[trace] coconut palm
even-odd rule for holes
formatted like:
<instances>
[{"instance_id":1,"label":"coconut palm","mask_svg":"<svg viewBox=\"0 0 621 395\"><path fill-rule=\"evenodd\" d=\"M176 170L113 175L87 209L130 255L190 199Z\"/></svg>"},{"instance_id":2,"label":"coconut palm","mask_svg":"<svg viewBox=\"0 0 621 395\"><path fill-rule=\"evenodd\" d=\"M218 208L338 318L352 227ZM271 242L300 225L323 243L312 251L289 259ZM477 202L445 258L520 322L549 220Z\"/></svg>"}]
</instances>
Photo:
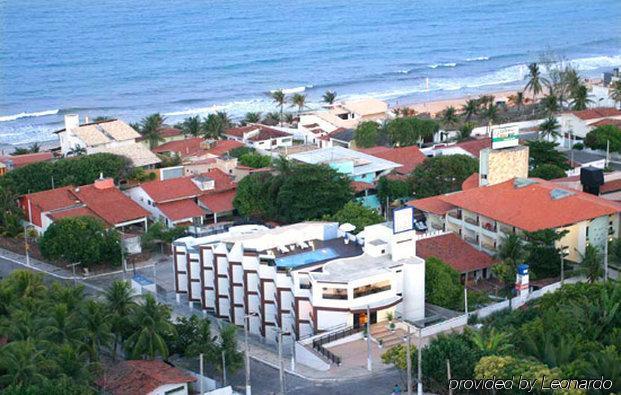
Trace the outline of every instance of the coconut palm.
<instances>
[{"instance_id":1,"label":"coconut palm","mask_svg":"<svg viewBox=\"0 0 621 395\"><path fill-rule=\"evenodd\" d=\"M223 118L216 113L212 113L207 116L208 117L203 119L203 126L202 126L205 138L219 138L224 131L226 130L226 126L224 122Z\"/></svg>"},{"instance_id":2,"label":"coconut palm","mask_svg":"<svg viewBox=\"0 0 621 395\"><path fill-rule=\"evenodd\" d=\"M144 304L140 305L136 308L134 313L130 318L130 324L133 329L133 333L129 336L125 342L125 348L131 358L143 358L152 359L159 355L165 359L168 355L168 348L165 341L165 337L175 332L175 327L170 321L171 312L169 307L163 304L158 303L150 293L145 296Z\"/></svg>"},{"instance_id":3,"label":"coconut palm","mask_svg":"<svg viewBox=\"0 0 621 395\"><path fill-rule=\"evenodd\" d=\"M528 67L529 71L528 80L527 84L525 86L525 90L531 90L533 103L535 102L535 97L543 91L543 86L548 84L548 80L542 76L538 63L531 63Z\"/></svg>"},{"instance_id":4,"label":"coconut palm","mask_svg":"<svg viewBox=\"0 0 621 395\"><path fill-rule=\"evenodd\" d=\"M53 342L58 343L68 342L70 344L76 346L80 345L86 334L86 331L81 322L79 317L75 312L71 312L66 304L62 303L53 306L49 315L45 322L46 326L43 330L43 334L46 339Z\"/></svg>"},{"instance_id":5,"label":"coconut palm","mask_svg":"<svg viewBox=\"0 0 621 395\"><path fill-rule=\"evenodd\" d=\"M580 254L581 256L581 261L579 270L587 279L590 284L598 280L602 276L604 271L602 263L602 257L600 252L597 247L588 244L585 248L584 254Z\"/></svg>"},{"instance_id":6,"label":"coconut palm","mask_svg":"<svg viewBox=\"0 0 621 395\"><path fill-rule=\"evenodd\" d=\"M196 137L200 135L202 131L202 126L200 118L197 114L196 116L192 116L184 119L184 121L180 124L180 128L185 136L190 135Z\"/></svg>"},{"instance_id":7,"label":"coconut palm","mask_svg":"<svg viewBox=\"0 0 621 395\"><path fill-rule=\"evenodd\" d=\"M496 328L492 328L489 332L485 332L482 330L475 331L473 330L469 331L469 335L470 339L475 346L484 355L501 355L505 354L511 350L513 346L511 342L509 333L497 331Z\"/></svg>"},{"instance_id":8,"label":"coconut palm","mask_svg":"<svg viewBox=\"0 0 621 395\"><path fill-rule=\"evenodd\" d=\"M518 112L524 104L524 95L523 91L519 91L514 95L510 95L509 98L509 102L518 109Z\"/></svg>"},{"instance_id":9,"label":"coconut palm","mask_svg":"<svg viewBox=\"0 0 621 395\"><path fill-rule=\"evenodd\" d=\"M296 118L293 113L289 112L285 112L287 113L284 113L283 118L284 123L288 124L290 125L294 123Z\"/></svg>"},{"instance_id":10,"label":"coconut palm","mask_svg":"<svg viewBox=\"0 0 621 395\"><path fill-rule=\"evenodd\" d=\"M465 122L459 129L459 134L458 138L461 142L461 140L466 140L470 138L475 125L473 122Z\"/></svg>"},{"instance_id":11,"label":"coconut palm","mask_svg":"<svg viewBox=\"0 0 621 395\"><path fill-rule=\"evenodd\" d=\"M166 118L158 113L154 113L142 119L139 125L139 131L147 141L151 149L155 148L163 139L160 134L160 130L161 130L163 126Z\"/></svg>"},{"instance_id":12,"label":"coconut palm","mask_svg":"<svg viewBox=\"0 0 621 395\"><path fill-rule=\"evenodd\" d=\"M274 101L279 108L280 112L279 122L282 122L282 116L285 103L286 104L287 100L286 96L283 92L282 90L278 90L271 93L272 100Z\"/></svg>"},{"instance_id":13,"label":"coconut palm","mask_svg":"<svg viewBox=\"0 0 621 395\"><path fill-rule=\"evenodd\" d=\"M331 105L333 104L335 100L337 95L335 91L332 91L328 90L323 94L322 98L323 102L327 104Z\"/></svg>"},{"instance_id":14,"label":"coconut palm","mask_svg":"<svg viewBox=\"0 0 621 395\"><path fill-rule=\"evenodd\" d=\"M128 282L116 280L109 286L105 292L104 298L107 309L110 315L111 330L114 336L113 340L112 357L116 361L117 346L122 339L128 324L129 318L137 306L133 292Z\"/></svg>"},{"instance_id":15,"label":"coconut palm","mask_svg":"<svg viewBox=\"0 0 621 395\"><path fill-rule=\"evenodd\" d=\"M291 99L291 103L292 101L291 107L297 107L298 109L298 116L300 115L302 111L306 106L306 95L298 93L295 93Z\"/></svg>"},{"instance_id":16,"label":"coconut palm","mask_svg":"<svg viewBox=\"0 0 621 395\"><path fill-rule=\"evenodd\" d=\"M30 341L13 341L0 349L0 387L5 387L11 385L18 385L22 384L35 385L39 384L44 381L46 377L44 368L48 368L52 367L52 362L45 356L43 351L37 348L35 342Z\"/></svg>"},{"instance_id":17,"label":"coconut palm","mask_svg":"<svg viewBox=\"0 0 621 395\"><path fill-rule=\"evenodd\" d=\"M571 97L572 101L571 102L572 109L576 111L584 110L587 108L588 104L592 103L592 100L588 98L588 88L584 85L580 85L572 92Z\"/></svg>"},{"instance_id":18,"label":"coconut palm","mask_svg":"<svg viewBox=\"0 0 621 395\"><path fill-rule=\"evenodd\" d=\"M559 131L560 125L557 120L554 116L549 116L544 122L539 125L540 131L540 138L544 138L548 140L551 138L554 140L561 135Z\"/></svg>"},{"instance_id":19,"label":"coconut palm","mask_svg":"<svg viewBox=\"0 0 621 395\"><path fill-rule=\"evenodd\" d=\"M497 258L501 260L505 261L509 260L516 264L522 261L525 256L524 242L518 235L514 234L508 234L502 238L497 254Z\"/></svg>"},{"instance_id":20,"label":"coconut palm","mask_svg":"<svg viewBox=\"0 0 621 395\"><path fill-rule=\"evenodd\" d=\"M64 343L54 350L53 357L54 362L59 375L68 377L75 383L81 385L89 385L92 379L92 370L93 362L88 363L87 351L83 351L70 345L71 344Z\"/></svg>"},{"instance_id":21,"label":"coconut palm","mask_svg":"<svg viewBox=\"0 0 621 395\"><path fill-rule=\"evenodd\" d=\"M245 124L255 123L259 123L261 119L261 112L247 112L244 117L243 122Z\"/></svg>"},{"instance_id":22,"label":"coconut palm","mask_svg":"<svg viewBox=\"0 0 621 395\"><path fill-rule=\"evenodd\" d=\"M542 103L546 113L550 115L558 111L559 109L559 101L556 95L555 95L551 93L547 95L542 99Z\"/></svg>"},{"instance_id":23,"label":"coconut palm","mask_svg":"<svg viewBox=\"0 0 621 395\"><path fill-rule=\"evenodd\" d=\"M84 155L86 154L86 150L83 146L79 145L76 145L67 152L66 156L70 157L71 156L79 156Z\"/></svg>"},{"instance_id":24,"label":"coconut palm","mask_svg":"<svg viewBox=\"0 0 621 395\"><path fill-rule=\"evenodd\" d=\"M264 124L273 126L279 124L281 119L281 115L277 112L270 112L265 115L262 121Z\"/></svg>"},{"instance_id":25,"label":"coconut palm","mask_svg":"<svg viewBox=\"0 0 621 395\"><path fill-rule=\"evenodd\" d=\"M441 120L445 127L449 127L454 126L458 123L459 123L459 117L457 116L457 112L455 108L456 107L450 106L443 111Z\"/></svg>"},{"instance_id":26,"label":"coconut palm","mask_svg":"<svg viewBox=\"0 0 621 395\"><path fill-rule=\"evenodd\" d=\"M621 80L617 80L612 83L612 84L609 90L609 96L614 102L618 104L621 103Z\"/></svg>"},{"instance_id":27,"label":"coconut palm","mask_svg":"<svg viewBox=\"0 0 621 395\"><path fill-rule=\"evenodd\" d=\"M229 116L225 111L219 111L215 113L220 119L222 124L223 130L224 131L225 131L229 129L233 126L233 122Z\"/></svg>"},{"instance_id":28,"label":"coconut palm","mask_svg":"<svg viewBox=\"0 0 621 395\"><path fill-rule=\"evenodd\" d=\"M106 347L113 341L114 336L111 330L111 324L109 318L109 314L104 305L91 299L86 302L82 316L82 324L86 330L85 348L89 353L91 361L99 361L99 348Z\"/></svg>"},{"instance_id":29,"label":"coconut palm","mask_svg":"<svg viewBox=\"0 0 621 395\"><path fill-rule=\"evenodd\" d=\"M470 99L466 101L466 102L462 107L462 112L465 117L465 120L468 121L474 116L477 114L479 108L477 99Z\"/></svg>"},{"instance_id":30,"label":"coconut palm","mask_svg":"<svg viewBox=\"0 0 621 395\"><path fill-rule=\"evenodd\" d=\"M497 122L499 118L498 109L497 105L493 104L489 104L483 109L481 115L482 113L483 118L487 121L488 135L490 134L491 125L496 122Z\"/></svg>"}]
</instances>

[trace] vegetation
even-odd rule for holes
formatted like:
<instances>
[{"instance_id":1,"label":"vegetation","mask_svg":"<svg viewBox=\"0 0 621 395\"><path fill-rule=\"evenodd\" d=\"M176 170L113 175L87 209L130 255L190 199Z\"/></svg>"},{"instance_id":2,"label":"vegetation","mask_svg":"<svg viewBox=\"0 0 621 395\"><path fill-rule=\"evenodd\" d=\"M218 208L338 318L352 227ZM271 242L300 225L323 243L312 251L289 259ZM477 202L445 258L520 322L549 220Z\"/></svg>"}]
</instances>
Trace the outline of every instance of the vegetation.
<instances>
[{"instance_id":1,"label":"vegetation","mask_svg":"<svg viewBox=\"0 0 621 395\"><path fill-rule=\"evenodd\" d=\"M414 117L402 117L400 118L395 118L388 123L387 130L391 143L397 146L409 146L419 144L423 141L432 139L433 135L439 131L439 125L436 121L428 119L422 119Z\"/></svg>"},{"instance_id":2,"label":"vegetation","mask_svg":"<svg viewBox=\"0 0 621 395\"><path fill-rule=\"evenodd\" d=\"M351 233L358 233L364 229L367 226L379 223L384 221L384 218L374 210L365 207L357 202L351 201L347 203L338 211L333 215L324 216L323 220L330 221L335 221L339 223L348 223L352 224L357 228Z\"/></svg>"},{"instance_id":3,"label":"vegetation","mask_svg":"<svg viewBox=\"0 0 621 395\"><path fill-rule=\"evenodd\" d=\"M99 153L86 156L71 158L66 158L51 162L38 162L13 170L0 178L0 190L7 189L18 195L37 192L68 185L83 185L93 183L102 173L104 177L113 177L116 181L127 178L130 173L131 166L127 158L107 153Z\"/></svg>"},{"instance_id":4,"label":"vegetation","mask_svg":"<svg viewBox=\"0 0 621 395\"><path fill-rule=\"evenodd\" d=\"M22 226L21 221L23 217L23 213L17 204L17 196L11 189L0 187L0 236L14 237L22 232Z\"/></svg>"},{"instance_id":5,"label":"vegetation","mask_svg":"<svg viewBox=\"0 0 621 395\"><path fill-rule=\"evenodd\" d=\"M610 97L614 102L618 104L621 103L621 80L617 80L612 83L612 84L610 88Z\"/></svg>"},{"instance_id":6,"label":"vegetation","mask_svg":"<svg viewBox=\"0 0 621 395\"><path fill-rule=\"evenodd\" d=\"M138 132L147 140L150 149L155 148L163 139L160 134L160 132L164 125L165 117L158 113L149 115L143 118L138 125Z\"/></svg>"},{"instance_id":7,"label":"vegetation","mask_svg":"<svg viewBox=\"0 0 621 395\"><path fill-rule=\"evenodd\" d=\"M260 154L256 152L248 152L241 155L238 159L239 164L250 167L255 168L262 168L269 167L271 163L271 157Z\"/></svg>"},{"instance_id":8,"label":"vegetation","mask_svg":"<svg viewBox=\"0 0 621 395\"><path fill-rule=\"evenodd\" d=\"M356 127L355 132L354 139L357 147L362 148L367 148L376 146L378 142L379 136L379 126L376 122L372 121L366 121L361 123Z\"/></svg>"},{"instance_id":9,"label":"vegetation","mask_svg":"<svg viewBox=\"0 0 621 395\"><path fill-rule=\"evenodd\" d=\"M412 184L406 179L393 179L386 177L381 177L376 186L378 198L382 204L387 200L391 202L400 199L411 198L413 193L412 188Z\"/></svg>"},{"instance_id":10,"label":"vegetation","mask_svg":"<svg viewBox=\"0 0 621 395\"><path fill-rule=\"evenodd\" d=\"M559 133L560 125L557 120L555 116L549 116L544 122L539 125L540 130L539 137L548 140L552 139L553 140L558 137L560 137L560 131Z\"/></svg>"},{"instance_id":11,"label":"vegetation","mask_svg":"<svg viewBox=\"0 0 621 395\"><path fill-rule=\"evenodd\" d=\"M531 279L554 277L559 275L561 266L560 257L561 250L556 247L556 242L560 240L566 235L568 231L557 231L552 228L533 232L524 232L525 244L526 260L529 264Z\"/></svg>"},{"instance_id":12,"label":"vegetation","mask_svg":"<svg viewBox=\"0 0 621 395\"><path fill-rule=\"evenodd\" d=\"M603 125L595 128L587 133L584 143L587 147L597 150L606 150L608 147L611 152L621 152L621 129L613 125Z\"/></svg>"},{"instance_id":13,"label":"vegetation","mask_svg":"<svg viewBox=\"0 0 621 395\"><path fill-rule=\"evenodd\" d=\"M540 140L535 141L529 141L527 144L529 148L529 156L530 164L529 162L530 173L533 177L533 172L543 165L553 165L563 170L568 170L570 167L567 159L561 152L556 150L555 147L559 145L555 142L551 142ZM550 172L549 168L546 172Z\"/></svg>"},{"instance_id":14,"label":"vegetation","mask_svg":"<svg viewBox=\"0 0 621 395\"><path fill-rule=\"evenodd\" d=\"M242 122L243 124L258 123L261 121L261 112L249 112L247 113L246 113Z\"/></svg>"},{"instance_id":15,"label":"vegetation","mask_svg":"<svg viewBox=\"0 0 621 395\"><path fill-rule=\"evenodd\" d=\"M41 238L39 244L43 256L47 259L73 264L79 262L82 266L87 267L97 264L108 263L115 265L121 264L121 241L119 233L112 229L107 229L101 221L92 217L85 216L61 218L51 224Z\"/></svg>"},{"instance_id":16,"label":"vegetation","mask_svg":"<svg viewBox=\"0 0 621 395\"><path fill-rule=\"evenodd\" d=\"M525 90L530 90L532 93L532 101L535 102L536 96L542 92L545 84L548 84L548 80L542 76L540 68L537 63L531 63L528 67L529 72L528 77L528 81L525 87Z\"/></svg>"},{"instance_id":17,"label":"vegetation","mask_svg":"<svg viewBox=\"0 0 621 395\"><path fill-rule=\"evenodd\" d=\"M287 100L286 96L282 90L277 90L273 92L271 92L271 96L274 103L278 106L280 111L279 113L278 120L281 124L282 126L283 114L284 106L287 102Z\"/></svg>"},{"instance_id":18,"label":"vegetation","mask_svg":"<svg viewBox=\"0 0 621 395\"><path fill-rule=\"evenodd\" d=\"M573 110L578 111L587 109L588 104L592 103L592 100L588 98L588 90L586 86L580 84L572 91L571 96L572 99L571 104Z\"/></svg>"},{"instance_id":19,"label":"vegetation","mask_svg":"<svg viewBox=\"0 0 621 395\"><path fill-rule=\"evenodd\" d=\"M529 176L543 179L548 180L566 177L566 172L561 168L556 165L552 164L543 164L529 172Z\"/></svg>"},{"instance_id":20,"label":"vegetation","mask_svg":"<svg viewBox=\"0 0 621 395\"><path fill-rule=\"evenodd\" d=\"M322 97L323 102L327 104L332 105L336 99L337 94L335 91L331 91L329 90L325 92Z\"/></svg>"},{"instance_id":21,"label":"vegetation","mask_svg":"<svg viewBox=\"0 0 621 395\"><path fill-rule=\"evenodd\" d=\"M478 171L478 161L466 155L458 155L440 156L429 158L415 168L411 175L412 189L417 199L453 192L460 190L462 184L469 176Z\"/></svg>"},{"instance_id":22,"label":"vegetation","mask_svg":"<svg viewBox=\"0 0 621 395\"><path fill-rule=\"evenodd\" d=\"M260 173L252 174L246 177L238 184L237 193L233 203L240 214L247 217L254 217L290 223L313 219L321 218L325 215L333 215L352 199L353 195L349 178L326 165L316 165L289 163L285 161L285 165L280 167L279 174Z\"/></svg>"},{"instance_id":23,"label":"vegetation","mask_svg":"<svg viewBox=\"0 0 621 395\"><path fill-rule=\"evenodd\" d=\"M36 153L40 152L40 145L36 142L31 145L31 146L27 148L17 147L14 150L10 155L12 156Z\"/></svg>"},{"instance_id":24,"label":"vegetation","mask_svg":"<svg viewBox=\"0 0 621 395\"><path fill-rule=\"evenodd\" d=\"M188 227L178 226L171 228L166 227L163 223L158 221L150 225L142 237L141 242L143 248L147 250L157 250L157 244L161 244L165 243L170 244L177 239L184 236Z\"/></svg>"},{"instance_id":25,"label":"vegetation","mask_svg":"<svg viewBox=\"0 0 621 395\"><path fill-rule=\"evenodd\" d=\"M460 282L460 273L448 265L437 258L432 257L425 260L425 302L436 305L455 310L463 310L463 287Z\"/></svg>"},{"instance_id":26,"label":"vegetation","mask_svg":"<svg viewBox=\"0 0 621 395\"><path fill-rule=\"evenodd\" d=\"M302 111L306 106L306 95L299 93L295 93L291 98L291 107L297 107L298 109L298 116L300 115Z\"/></svg>"},{"instance_id":27,"label":"vegetation","mask_svg":"<svg viewBox=\"0 0 621 395\"><path fill-rule=\"evenodd\" d=\"M185 136L191 136L196 137L200 136L203 129L200 117L198 115L186 118L180 125L180 128Z\"/></svg>"},{"instance_id":28,"label":"vegetation","mask_svg":"<svg viewBox=\"0 0 621 395\"><path fill-rule=\"evenodd\" d=\"M228 129L232 126L232 122L226 112L219 111L215 113L210 114L203 120L202 127L203 133L205 138L218 138Z\"/></svg>"}]
</instances>

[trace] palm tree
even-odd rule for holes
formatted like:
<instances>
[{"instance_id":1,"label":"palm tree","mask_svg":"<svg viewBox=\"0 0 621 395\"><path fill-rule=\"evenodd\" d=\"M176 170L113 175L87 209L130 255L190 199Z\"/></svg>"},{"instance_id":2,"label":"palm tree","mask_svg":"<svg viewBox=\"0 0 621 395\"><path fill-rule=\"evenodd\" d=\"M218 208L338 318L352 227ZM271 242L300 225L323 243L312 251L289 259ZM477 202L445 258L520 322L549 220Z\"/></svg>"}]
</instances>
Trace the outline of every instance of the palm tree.
<instances>
[{"instance_id":1,"label":"palm tree","mask_svg":"<svg viewBox=\"0 0 621 395\"><path fill-rule=\"evenodd\" d=\"M292 102L291 107L297 107L298 109L298 116L300 115L302 111L306 106L306 95L298 93L295 93L292 98L291 101Z\"/></svg>"},{"instance_id":2,"label":"palm tree","mask_svg":"<svg viewBox=\"0 0 621 395\"><path fill-rule=\"evenodd\" d=\"M161 130L163 126L166 118L158 113L154 113L142 119L140 123L139 131L148 142L151 149L155 148L163 139L160 134L160 130Z\"/></svg>"},{"instance_id":3,"label":"palm tree","mask_svg":"<svg viewBox=\"0 0 621 395\"><path fill-rule=\"evenodd\" d=\"M291 125L295 120L295 118L293 114L289 112L288 112L284 114L284 118L283 121L288 124Z\"/></svg>"},{"instance_id":4,"label":"palm tree","mask_svg":"<svg viewBox=\"0 0 621 395\"><path fill-rule=\"evenodd\" d=\"M259 123L261 119L261 112L247 112L244 117L243 122L245 124L255 123Z\"/></svg>"},{"instance_id":5,"label":"palm tree","mask_svg":"<svg viewBox=\"0 0 621 395\"><path fill-rule=\"evenodd\" d=\"M461 140L466 140L470 138L475 125L473 122L466 122L460 127L459 131L459 135L458 139Z\"/></svg>"},{"instance_id":6,"label":"palm tree","mask_svg":"<svg viewBox=\"0 0 621 395\"><path fill-rule=\"evenodd\" d=\"M219 111L215 114L220 118L222 125L223 131L225 131L231 128L233 124L233 123L231 119L228 114L224 111Z\"/></svg>"},{"instance_id":7,"label":"palm tree","mask_svg":"<svg viewBox=\"0 0 621 395\"><path fill-rule=\"evenodd\" d=\"M337 95L335 91L328 90L323 94L322 98L323 102L327 104L331 105L333 104L335 100Z\"/></svg>"},{"instance_id":8,"label":"palm tree","mask_svg":"<svg viewBox=\"0 0 621 395\"><path fill-rule=\"evenodd\" d=\"M67 152L66 156L80 156L86 154L86 150L83 146L79 145L76 145Z\"/></svg>"},{"instance_id":9,"label":"palm tree","mask_svg":"<svg viewBox=\"0 0 621 395\"><path fill-rule=\"evenodd\" d=\"M40 145L36 142L29 147L29 152L32 153L36 153L40 152Z\"/></svg>"},{"instance_id":10,"label":"palm tree","mask_svg":"<svg viewBox=\"0 0 621 395\"><path fill-rule=\"evenodd\" d=\"M465 120L468 121L474 116L477 114L479 108L477 99L470 99L466 101L466 102L462 107L462 112L465 116Z\"/></svg>"},{"instance_id":11,"label":"palm tree","mask_svg":"<svg viewBox=\"0 0 621 395\"><path fill-rule=\"evenodd\" d=\"M13 341L0 349L0 371L2 375L0 377L0 387L5 387L11 385L18 385L22 384L35 385L39 384L46 379L46 368L51 368L52 362L44 354L42 350L38 349L33 341Z\"/></svg>"},{"instance_id":12,"label":"palm tree","mask_svg":"<svg viewBox=\"0 0 621 395\"><path fill-rule=\"evenodd\" d=\"M589 283L593 283L599 279L603 274L602 258L601 254L598 249L594 246L590 244L586 246L584 254L581 254L581 262L579 270L587 279Z\"/></svg>"},{"instance_id":13,"label":"palm tree","mask_svg":"<svg viewBox=\"0 0 621 395\"><path fill-rule=\"evenodd\" d=\"M224 131L226 130L223 118L216 114L211 113L203 121L203 128L204 134L206 138L219 138Z\"/></svg>"},{"instance_id":14,"label":"palm tree","mask_svg":"<svg viewBox=\"0 0 621 395\"><path fill-rule=\"evenodd\" d=\"M86 334L86 330L82 325L76 313L71 313L66 304L61 303L53 306L49 317L46 321L46 326L43 330L44 337L48 340L57 343L67 342L74 346L80 346Z\"/></svg>"},{"instance_id":15,"label":"palm tree","mask_svg":"<svg viewBox=\"0 0 621 395\"><path fill-rule=\"evenodd\" d=\"M590 102L592 104L592 100L588 98L588 88L584 85L579 85L572 93L571 97L572 109L576 111L585 110Z\"/></svg>"},{"instance_id":16,"label":"palm tree","mask_svg":"<svg viewBox=\"0 0 621 395\"><path fill-rule=\"evenodd\" d=\"M514 95L509 96L509 102L518 109L518 112L524 104L524 95L523 91L519 91Z\"/></svg>"},{"instance_id":17,"label":"palm tree","mask_svg":"<svg viewBox=\"0 0 621 395\"><path fill-rule=\"evenodd\" d=\"M220 336L220 341L212 347L213 352L209 359L214 363L217 370L221 372L223 371L222 358L222 354L225 354L226 371L233 374L244 365L242 353L237 350L237 344L236 335L237 331L235 325L227 325L220 330L219 338Z\"/></svg>"},{"instance_id":18,"label":"palm tree","mask_svg":"<svg viewBox=\"0 0 621 395\"><path fill-rule=\"evenodd\" d=\"M137 307L135 312L130 319L131 326L135 331L128 337L125 343L127 352L131 358L142 358L153 359L158 355L164 358L168 357L168 348L165 341L165 337L175 332L175 327L170 321L170 316L171 312L169 307L163 304L158 303L150 293L145 296L145 303Z\"/></svg>"},{"instance_id":19,"label":"palm tree","mask_svg":"<svg viewBox=\"0 0 621 395\"><path fill-rule=\"evenodd\" d=\"M612 83L612 84L609 90L609 95L610 97L616 104L621 103L621 80L617 80Z\"/></svg>"},{"instance_id":20,"label":"palm tree","mask_svg":"<svg viewBox=\"0 0 621 395\"><path fill-rule=\"evenodd\" d=\"M202 130L202 126L200 118L198 115L186 118L185 118L183 122L181 123L180 128L185 136L190 135L196 137L200 135Z\"/></svg>"},{"instance_id":21,"label":"palm tree","mask_svg":"<svg viewBox=\"0 0 621 395\"><path fill-rule=\"evenodd\" d=\"M531 63L528 67L529 71L528 80L527 84L525 86L525 90L531 90L533 97L532 95L533 104L535 103L535 99L537 95L541 93L544 85L548 84L548 80L542 76L538 63ZM534 108L533 111L534 114Z\"/></svg>"},{"instance_id":22,"label":"palm tree","mask_svg":"<svg viewBox=\"0 0 621 395\"><path fill-rule=\"evenodd\" d=\"M459 121L459 117L457 116L457 112L455 108L456 107L450 106L443 111L442 116L442 122L445 126L452 126L456 125Z\"/></svg>"},{"instance_id":23,"label":"palm tree","mask_svg":"<svg viewBox=\"0 0 621 395\"><path fill-rule=\"evenodd\" d=\"M561 135L559 131L560 125L557 120L555 116L549 116L544 122L539 125L540 131L540 138L544 138L549 140L550 136L554 140Z\"/></svg>"},{"instance_id":24,"label":"palm tree","mask_svg":"<svg viewBox=\"0 0 621 395\"><path fill-rule=\"evenodd\" d=\"M112 120L114 118L107 116L96 116L98 117L94 117L92 121L94 123L99 123Z\"/></svg>"},{"instance_id":25,"label":"palm tree","mask_svg":"<svg viewBox=\"0 0 621 395\"><path fill-rule=\"evenodd\" d=\"M469 333L470 339L475 346L484 355L501 355L507 353L512 349L513 345L510 340L510 336L509 333L497 331L495 327L486 333L482 330L475 331L470 329Z\"/></svg>"},{"instance_id":26,"label":"palm tree","mask_svg":"<svg viewBox=\"0 0 621 395\"><path fill-rule=\"evenodd\" d=\"M494 104L490 104L486 107L485 107L482 113L483 117L487 122L488 126L486 127L488 128L487 132L488 136L490 134L491 126L494 123L498 121L498 107Z\"/></svg>"},{"instance_id":27,"label":"palm tree","mask_svg":"<svg viewBox=\"0 0 621 395\"><path fill-rule=\"evenodd\" d=\"M279 124L281 119L281 115L277 112L268 112L264 117L262 123L273 126Z\"/></svg>"},{"instance_id":28,"label":"palm tree","mask_svg":"<svg viewBox=\"0 0 621 395\"><path fill-rule=\"evenodd\" d=\"M112 353L113 360L116 360L116 354L118 345L124 334L128 325L129 318L137 306L133 292L128 282L116 280L112 283L105 293L104 297L107 309L110 315L111 330L114 335Z\"/></svg>"},{"instance_id":29,"label":"palm tree","mask_svg":"<svg viewBox=\"0 0 621 395\"><path fill-rule=\"evenodd\" d=\"M82 318L82 324L86 330L85 346L90 356L90 360L94 362L99 360L99 349L108 346L112 341L114 337L111 330L111 326L109 318L109 314L104 305L91 299L86 302Z\"/></svg>"},{"instance_id":30,"label":"palm tree","mask_svg":"<svg viewBox=\"0 0 621 395\"><path fill-rule=\"evenodd\" d=\"M543 98L542 103L545 110L548 115L550 115L558 111L559 109L559 102L557 96L553 94L548 94Z\"/></svg>"},{"instance_id":31,"label":"palm tree","mask_svg":"<svg viewBox=\"0 0 621 395\"><path fill-rule=\"evenodd\" d=\"M80 385L89 385L92 379L92 370L93 362L88 363L87 352L81 350L66 343L64 343L54 350L53 355L53 360L55 363L56 369L60 376L64 376L68 377L74 382Z\"/></svg>"},{"instance_id":32,"label":"palm tree","mask_svg":"<svg viewBox=\"0 0 621 395\"><path fill-rule=\"evenodd\" d=\"M280 114L279 121L282 122L282 116L285 103L286 104L287 100L286 96L283 92L282 90L278 90L271 93L272 100L276 103L280 110Z\"/></svg>"},{"instance_id":33,"label":"palm tree","mask_svg":"<svg viewBox=\"0 0 621 395\"><path fill-rule=\"evenodd\" d=\"M502 260L505 261L509 260L516 264L518 264L525 257L524 242L518 235L514 234L508 234L501 239L501 243L497 253L497 257Z\"/></svg>"}]
</instances>

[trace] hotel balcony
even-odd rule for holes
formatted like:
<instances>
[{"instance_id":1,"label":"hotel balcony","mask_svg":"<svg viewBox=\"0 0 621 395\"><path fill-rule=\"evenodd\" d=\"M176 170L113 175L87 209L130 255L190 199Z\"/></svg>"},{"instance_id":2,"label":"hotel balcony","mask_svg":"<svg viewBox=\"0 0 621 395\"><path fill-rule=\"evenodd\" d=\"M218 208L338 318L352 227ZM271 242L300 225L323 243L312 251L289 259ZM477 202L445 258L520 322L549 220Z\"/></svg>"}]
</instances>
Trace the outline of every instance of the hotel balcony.
<instances>
[{"instance_id":1,"label":"hotel balcony","mask_svg":"<svg viewBox=\"0 0 621 395\"><path fill-rule=\"evenodd\" d=\"M449 211L447 215L453 218L461 220L462 219L462 215L461 211L456 211L458 212L453 211Z\"/></svg>"},{"instance_id":2,"label":"hotel balcony","mask_svg":"<svg viewBox=\"0 0 621 395\"><path fill-rule=\"evenodd\" d=\"M500 224L498 227L499 231L507 235L515 233L513 227L512 227L505 225Z\"/></svg>"},{"instance_id":3,"label":"hotel balcony","mask_svg":"<svg viewBox=\"0 0 621 395\"><path fill-rule=\"evenodd\" d=\"M478 241L476 236L470 235L466 235L462 238L466 241L472 244L477 245L478 245Z\"/></svg>"},{"instance_id":4,"label":"hotel balcony","mask_svg":"<svg viewBox=\"0 0 621 395\"><path fill-rule=\"evenodd\" d=\"M487 241L482 241L481 243L481 247L486 250L493 253L496 251L496 247L494 243Z\"/></svg>"},{"instance_id":5,"label":"hotel balcony","mask_svg":"<svg viewBox=\"0 0 621 395\"><path fill-rule=\"evenodd\" d=\"M480 223L478 219L470 217L464 217L464 221L467 223L472 225L479 226L479 222Z\"/></svg>"}]
</instances>

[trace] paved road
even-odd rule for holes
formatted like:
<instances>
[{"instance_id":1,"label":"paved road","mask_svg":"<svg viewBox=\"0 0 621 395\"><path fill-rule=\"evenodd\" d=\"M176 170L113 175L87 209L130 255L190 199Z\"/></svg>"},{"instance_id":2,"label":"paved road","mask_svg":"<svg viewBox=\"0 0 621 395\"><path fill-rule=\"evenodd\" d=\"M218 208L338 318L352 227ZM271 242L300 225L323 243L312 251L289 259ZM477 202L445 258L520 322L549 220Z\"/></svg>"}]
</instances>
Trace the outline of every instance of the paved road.
<instances>
[{"instance_id":1,"label":"paved road","mask_svg":"<svg viewBox=\"0 0 621 395\"><path fill-rule=\"evenodd\" d=\"M323 381L309 380L290 374L285 374L286 393L291 394L317 395L332 394L338 395L359 394L375 395L390 394L393 387L397 382L403 386L399 372L395 368L382 373L348 381ZM271 366L251 358L251 379L253 394L275 394L279 392L279 379L278 370ZM92 296L98 296L101 290L114 279L124 278L122 274L105 276L78 282L85 286L85 292ZM15 269L25 269L25 267L14 262L0 257L0 276L6 277ZM243 394L245 386L245 376L243 368L229 379L229 384L233 385L236 390ZM169 278L167 271L171 271L164 262L157 265L158 277L159 282ZM60 282L66 284L74 284L72 279L60 279L44 273L44 279L45 283ZM141 274L151 277L153 272L152 267L139 270ZM166 298L169 303L173 301L175 296L168 294ZM161 284L167 289L166 284ZM164 296L160 294L160 299Z\"/></svg>"}]
</instances>

